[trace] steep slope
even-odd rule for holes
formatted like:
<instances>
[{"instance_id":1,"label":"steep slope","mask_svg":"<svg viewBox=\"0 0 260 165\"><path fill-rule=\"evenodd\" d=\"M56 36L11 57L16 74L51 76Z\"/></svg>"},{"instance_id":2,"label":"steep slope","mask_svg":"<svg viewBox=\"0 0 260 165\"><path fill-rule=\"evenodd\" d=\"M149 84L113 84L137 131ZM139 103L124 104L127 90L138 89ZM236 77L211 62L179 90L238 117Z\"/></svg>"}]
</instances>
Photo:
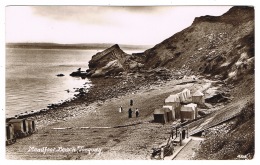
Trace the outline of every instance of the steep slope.
<instances>
[{"instance_id":1,"label":"steep slope","mask_svg":"<svg viewBox=\"0 0 260 165\"><path fill-rule=\"evenodd\" d=\"M180 68L187 69L204 74L217 75L223 79L230 77L237 78L236 76L242 73L253 73L254 63L254 8L250 7L233 7L226 13L221 16L216 17L214 16L203 16L195 19L191 26L176 34L153 47L154 48L149 49L139 56L142 56L146 68L166 67L172 69L178 69Z\"/></svg>"},{"instance_id":2,"label":"steep slope","mask_svg":"<svg viewBox=\"0 0 260 165\"><path fill-rule=\"evenodd\" d=\"M195 19L191 26L175 34L169 38L142 53L130 55L123 52L117 44L105 50L94 55L89 63L89 69L93 72L97 69L104 67L110 62L116 60L123 67L119 70L123 70L127 72L140 69L165 68L173 70L177 70L181 69L185 71L193 72L195 74L202 74L225 80L237 81L242 79L244 75L254 75L254 7L237 6L232 8L227 12L221 16L204 16L196 18ZM112 69L110 73L114 73Z\"/></svg>"}]
</instances>

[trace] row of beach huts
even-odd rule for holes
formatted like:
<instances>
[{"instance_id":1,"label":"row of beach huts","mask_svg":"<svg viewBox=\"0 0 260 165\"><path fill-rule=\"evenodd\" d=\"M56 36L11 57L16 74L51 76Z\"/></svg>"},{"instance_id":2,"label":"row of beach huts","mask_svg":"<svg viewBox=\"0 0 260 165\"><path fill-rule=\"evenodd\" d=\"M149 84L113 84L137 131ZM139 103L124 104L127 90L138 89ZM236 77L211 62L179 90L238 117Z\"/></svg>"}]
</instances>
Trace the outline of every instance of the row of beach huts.
<instances>
[{"instance_id":1,"label":"row of beach huts","mask_svg":"<svg viewBox=\"0 0 260 165\"><path fill-rule=\"evenodd\" d=\"M15 119L11 119L7 121L6 122L6 145L9 145L15 143L17 138L22 138L30 135L36 132L37 131L36 126L35 120L31 119L21 119L13 118Z\"/></svg>"},{"instance_id":2,"label":"row of beach huts","mask_svg":"<svg viewBox=\"0 0 260 165\"><path fill-rule=\"evenodd\" d=\"M193 120L197 118L198 116L198 110L197 105L201 105L205 103L204 94L200 91L198 90L191 95L191 91L189 89L185 89L181 92L176 94L171 95L165 99L163 107L159 109L155 109L154 112L154 122L161 123L165 123L177 120L181 120L183 122L189 120Z\"/></svg>"}]
</instances>

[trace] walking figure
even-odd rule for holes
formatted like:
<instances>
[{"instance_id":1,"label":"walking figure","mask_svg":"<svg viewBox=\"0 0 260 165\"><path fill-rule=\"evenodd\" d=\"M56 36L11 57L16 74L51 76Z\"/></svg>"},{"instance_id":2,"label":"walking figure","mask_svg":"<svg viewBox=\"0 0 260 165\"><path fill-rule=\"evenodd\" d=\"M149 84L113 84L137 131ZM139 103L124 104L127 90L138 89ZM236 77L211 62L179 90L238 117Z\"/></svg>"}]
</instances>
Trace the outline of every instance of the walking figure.
<instances>
[{"instance_id":1,"label":"walking figure","mask_svg":"<svg viewBox=\"0 0 260 165\"><path fill-rule=\"evenodd\" d=\"M130 106L133 106L133 100L131 98L130 102Z\"/></svg>"},{"instance_id":2,"label":"walking figure","mask_svg":"<svg viewBox=\"0 0 260 165\"><path fill-rule=\"evenodd\" d=\"M127 117L132 118L132 109L130 107L128 111L129 116Z\"/></svg>"},{"instance_id":3,"label":"walking figure","mask_svg":"<svg viewBox=\"0 0 260 165\"><path fill-rule=\"evenodd\" d=\"M120 106L119 110L120 114L123 110L122 106Z\"/></svg>"},{"instance_id":4,"label":"walking figure","mask_svg":"<svg viewBox=\"0 0 260 165\"><path fill-rule=\"evenodd\" d=\"M137 107L135 111L136 117L140 116L139 115L139 111Z\"/></svg>"}]
</instances>

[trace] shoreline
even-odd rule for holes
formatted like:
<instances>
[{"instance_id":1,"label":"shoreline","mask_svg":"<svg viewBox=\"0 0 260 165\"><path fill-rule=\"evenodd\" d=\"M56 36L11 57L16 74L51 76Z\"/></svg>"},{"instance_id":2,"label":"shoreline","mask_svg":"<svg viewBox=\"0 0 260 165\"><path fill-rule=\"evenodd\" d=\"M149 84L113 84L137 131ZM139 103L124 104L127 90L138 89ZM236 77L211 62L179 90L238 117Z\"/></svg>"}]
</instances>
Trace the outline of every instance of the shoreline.
<instances>
[{"instance_id":1,"label":"shoreline","mask_svg":"<svg viewBox=\"0 0 260 165\"><path fill-rule=\"evenodd\" d=\"M40 115L35 116L38 132L30 136L20 139L15 143L6 147L6 155L7 159L44 160L87 160L91 159L98 160L122 160L126 159L135 160L145 160L150 159L152 148L157 148L165 143L170 134L172 123L161 124L152 122L154 109L160 108L164 105L164 101L170 94L177 93L186 88L194 92L198 90L204 91L210 88L216 88L217 82L201 77L195 81L192 79L176 79L173 74L165 79L160 78L155 80L156 75L145 80L137 76L131 75L131 77L116 77L98 78L92 79L94 84L88 93L83 93L76 99L62 106L57 107ZM129 120L127 111L129 107L140 109L140 115L137 119L134 114ZM52 149L56 149L54 153L44 153L35 151L43 148ZM75 152L58 152L59 147L66 149L76 149ZM188 146L186 150L190 150L191 155L184 158L193 159L192 148ZM219 104L208 110L213 110L218 111L222 104ZM88 154L82 151L94 151L95 149L101 152ZM129 102L132 98L134 101L134 105L130 107ZM120 114L118 110L121 105L124 111ZM36 149L31 151L31 148ZM78 146L80 151L77 150Z\"/></svg>"},{"instance_id":2,"label":"shoreline","mask_svg":"<svg viewBox=\"0 0 260 165\"><path fill-rule=\"evenodd\" d=\"M54 109L47 113L36 116L38 132L31 136L20 139L14 144L7 147L7 159L97 159L148 159L152 147L157 147L165 141L165 138L169 136L171 126L170 122L164 125L152 122L152 115L154 108L158 108L163 105L163 101L171 92L178 92L186 88L193 88L194 80L177 80L172 78L168 80L154 81L145 82L140 79L132 79L132 82L126 79L114 79L104 78L102 82L100 79L93 79L98 82L90 91L89 96L82 96L65 106ZM28 152L29 147L42 148L40 147L54 148L59 146L66 148L71 148L81 146L92 149L98 148L102 150L102 155L87 155L83 153L47 153L43 156L42 153L34 153L34 156ZM138 107L140 111L140 117L136 118L128 119L127 110L130 98L134 100L134 107ZM123 112L119 114L118 109L121 104L123 107ZM91 97L92 93L96 98L92 100L88 100L88 97ZM93 101L89 104L83 100ZM198 84L197 87L201 88L202 86ZM124 84L128 81L132 83ZM106 83L110 82L111 86ZM41 141L40 145L37 141ZM118 87L122 90L117 90Z\"/></svg>"},{"instance_id":3,"label":"shoreline","mask_svg":"<svg viewBox=\"0 0 260 165\"><path fill-rule=\"evenodd\" d=\"M77 106L87 106L93 103L97 103L98 104L103 102L108 99L115 98L126 95L128 93L133 93L140 88L149 88L150 85L157 84L157 81L159 78L160 82L169 80L173 75L168 75L165 77L160 78L158 77L148 77L147 75L135 74L134 75L130 74L131 75L127 75L112 77L88 78L91 82L91 86L87 88L76 88L75 91L78 90L78 93L73 96L75 97L67 99L63 102L50 104L45 108L35 111L31 113L23 113L23 115L19 114L13 117L6 117L6 122L14 118L22 118L35 119L39 129L47 125L45 124L51 124L56 122L63 121L67 118L76 117L74 116L82 115L82 113L78 111L71 111L70 108Z\"/></svg>"},{"instance_id":4,"label":"shoreline","mask_svg":"<svg viewBox=\"0 0 260 165\"><path fill-rule=\"evenodd\" d=\"M54 110L64 107L69 106L70 103L77 99L78 99L78 94L79 96L80 91L84 91L85 92L89 90L92 86L89 87L75 88L74 87L74 92L72 93L76 93L71 97L67 98L68 99L58 101L55 103L50 103L44 108L39 109L37 110L33 110L29 112L25 111L25 112L18 113L18 114L6 117L5 116L6 121L7 121L14 118L19 118L17 119L24 118L38 118L36 117L50 112L51 114L53 109Z\"/></svg>"}]
</instances>

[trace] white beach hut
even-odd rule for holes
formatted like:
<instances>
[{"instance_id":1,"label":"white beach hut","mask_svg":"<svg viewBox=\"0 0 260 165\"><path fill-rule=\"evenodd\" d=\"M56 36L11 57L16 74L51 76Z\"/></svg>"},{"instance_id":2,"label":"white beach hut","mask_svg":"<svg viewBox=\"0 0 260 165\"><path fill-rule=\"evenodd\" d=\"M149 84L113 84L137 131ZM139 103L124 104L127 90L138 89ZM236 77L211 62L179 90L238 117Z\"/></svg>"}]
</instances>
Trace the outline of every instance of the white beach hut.
<instances>
[{"instance_id":1,"label":"white beach hut","mask_svg":"<svg viewBox=\"0 0 260 165\"><path fill-rule=\"evenodd\" d=\"M192 107L188 107L182 106L181 109L180 113L181 115L181 121L190 120L196 119L195 118L195 111Z\"/></svg>"},{"instance_id":2,"label":"white beach hut","mask_svg":"<svg viewBox=\"0 0 260 165\"><path fill-rule=\"evenodd\" d=\"M28 125L28 132L31 134L36 132L36 125L34 120L32 119L27 119Z\"/></svg>"},{"instance_id":3,"label":"white beach hut","mask_svg":"<svg viewBox=\"0 0 260 165\"><path fill-rule=\"evenodd\" d=\"M192 102L199 104L204 104L205 102L204 95L201 91L197 90L192 96Z\"/></svg>"},{"instance_id":4,"label":"white beach hut","mask_svg":"<svg viewBox=\"0 0 260 165\"><path fill-rule=\"evenodd\" d=\"M180 99L178 94L174 94L176 95L171 95L165 99L165 106L172 106L172 109L174 112L173 111L175 118L176 119L180 118L180 108L181 104L180 103Z\"/></svg>"},{"instance_id":5,"label":"white beach hut","mask_svg":"<svg viewBox=\"0 0 260 165\"><path fill-rule=\"evenodd\" d=\"M183 106L184 107L188 107L190 109L191 108L193 112L194 110L194 114L192 111L193 115L191 118L192 119L196 119L198 114L197 105L198 104L191 103Z\"/></svg>"},{"instance_id":6,"label":"white beach hut","mask_svg":"<svg viewBox=\"0 0 260 165\"><path fill-rule=\"evenodd\" d=\"M164 105L163 107L164 109L168 108L172 113L172 119L174 122L175 118L175 110L173 106Z\"/></svg>"},{"instance_id":7,"label":"white beach hut","mask_svg":"<svg viewBox=\"0 0 260 165\"><path fill-rule=\"evenodd\" d=\"M16 140L14 132L14 128L13 124L6 124L6 145L13 144Z\"/></svg>"},{"instance_id":8,"label":"white beach hut","mask_svg":"<svg viewBox=\"0 0 260 165\"><path fill-rule=\"evenodd\" d=\"M14 132L17 136L18 138L21 137L27 136L29 133L28 121L25 119L10 119L12 120L8 121L9 124L13 124L14 128Z\"/></svg>"}]
</instances>

